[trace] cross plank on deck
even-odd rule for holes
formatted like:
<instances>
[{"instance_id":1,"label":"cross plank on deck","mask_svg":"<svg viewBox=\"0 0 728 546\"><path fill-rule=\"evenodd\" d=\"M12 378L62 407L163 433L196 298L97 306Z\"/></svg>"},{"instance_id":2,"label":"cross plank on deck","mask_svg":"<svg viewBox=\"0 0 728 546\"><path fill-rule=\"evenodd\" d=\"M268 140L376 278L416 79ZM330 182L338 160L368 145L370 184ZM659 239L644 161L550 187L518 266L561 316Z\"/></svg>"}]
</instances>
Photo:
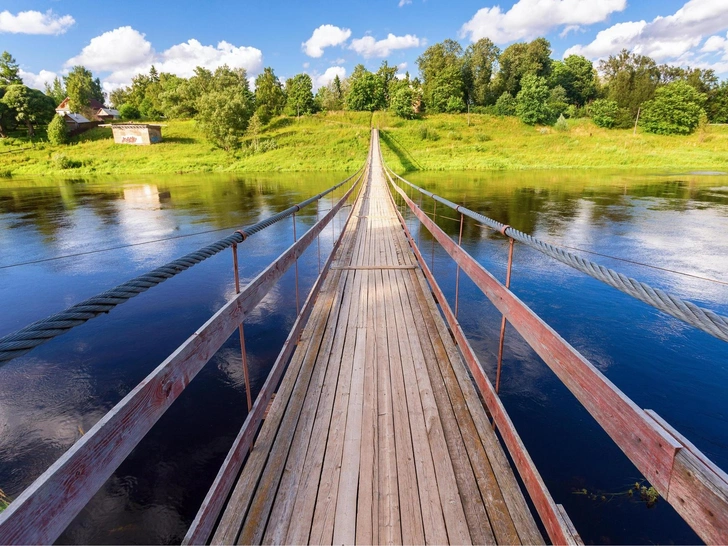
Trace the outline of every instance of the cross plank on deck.
<instances>
[{"instance_id":1,"label":"cross plank on deck","mask_svg":"<svg viewBox=\"0 0 728 546\"><path fill-rule=\"evenodd\" d=\"M340 247L291 362L211 542L229 544L327 544L544 543L459 354L447 330L403 232L384 179L375 134L370 174L354 208Z\"/></svg>"}]
</instances>

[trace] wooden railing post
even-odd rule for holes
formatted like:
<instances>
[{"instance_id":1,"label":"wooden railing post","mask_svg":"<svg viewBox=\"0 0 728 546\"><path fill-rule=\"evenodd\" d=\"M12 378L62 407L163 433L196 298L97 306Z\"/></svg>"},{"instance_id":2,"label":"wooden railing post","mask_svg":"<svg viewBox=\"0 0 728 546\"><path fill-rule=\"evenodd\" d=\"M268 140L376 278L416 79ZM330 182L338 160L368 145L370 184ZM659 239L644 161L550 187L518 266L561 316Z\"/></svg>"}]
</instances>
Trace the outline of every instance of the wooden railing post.
<instances>
[{"instance_id":1,"label":"wooden railing post","mask_svg":"<svg viewBox=\"0 0 728 546\"><path fill-rule=\"evenodd\" d=\"M244 333L243 322L241 321L238 327L241 350L241 355L246 393L247 405L248 412L250 412L252 405L252 397L248 364ZM240 294L239 270L237 250L237 245L235 242L232 246L233 259L234 265L234 275L236 294Z\"/></svg>"}]
</instances>

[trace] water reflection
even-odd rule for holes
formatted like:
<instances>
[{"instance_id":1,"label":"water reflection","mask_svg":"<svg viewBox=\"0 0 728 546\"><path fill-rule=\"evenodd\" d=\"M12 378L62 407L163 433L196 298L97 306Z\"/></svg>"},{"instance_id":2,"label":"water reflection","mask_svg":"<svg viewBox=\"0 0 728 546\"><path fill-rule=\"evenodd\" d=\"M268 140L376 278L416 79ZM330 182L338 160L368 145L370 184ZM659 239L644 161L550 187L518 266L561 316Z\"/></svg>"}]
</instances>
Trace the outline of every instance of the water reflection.
<instances>
[{"instance_id":1,"label":"water reflection","mask_svg":"<svg viewBox=\"0 0 728 546\"><path fill-rule=\"evenodd\" d=\"M0 309L0 336L220 238L325 189L346 175L334 173L321 175L139 177L81 180L13 179L0 186ZM0 369L0 487L14 498L233 294L230 253L223 253ZM728 178L561 172L412 174L411 180L496 219L552 242L725 280L728 265ZM728 430L725 386L728 382L728 357L724 345L548 258L518 246L512 289L641 406L655 409L723 466L728 468ZM62 543L173 543L181 540L245 416L245 394L237 337L235 333L62 536ZM586 542L693 542L696 537L663 502L650 510L624 503L593 505L571 494L574 487L614 490L636 477L632 467L521 338L508 327L502 391L507 408L558 503L565 504ZM245 322L254 393L261 386L294 319L295 288L289 272ZM462 279L460 319L489 374L494 372L500 316L469 281ZM598 257L585 256L724 313L728 313L728 291L725 286ZM275 225L241 245L240 275L247 282L293 241L291 221ZM465 248L498 277L504 278L507 245L501 236L466 220L463 237ZM456 267L436 246L434 271L452 302ZM158 239L170 240L18 267L2 266ZM318 269L315 245L300 261L302 291L311 285ZM329 198L297 215L298 235L330 206ZM438 224L456 238L459 224L456 214L438 207ZM430 255L432 240L427 232L415 230L425 256ZM332 246L332 233L327 228L322 235L322 255Z\"/></svg>"}]
</instances>

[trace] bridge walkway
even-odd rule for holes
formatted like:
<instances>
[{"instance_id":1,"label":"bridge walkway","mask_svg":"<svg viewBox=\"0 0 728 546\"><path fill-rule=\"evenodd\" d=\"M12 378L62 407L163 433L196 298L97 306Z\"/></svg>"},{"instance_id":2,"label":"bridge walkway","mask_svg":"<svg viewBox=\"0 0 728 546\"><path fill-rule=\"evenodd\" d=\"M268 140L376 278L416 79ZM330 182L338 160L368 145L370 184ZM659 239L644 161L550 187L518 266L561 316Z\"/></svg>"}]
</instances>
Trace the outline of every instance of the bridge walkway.
<instances>
[{"instance_id":1,"label":"bridge walkway","mask_svg":"<svg viewBox=\"0 0 728 546\"><path fill-rule=\"evenodd\" d=\"M370 173L354 207L339 250L272 405L213 536L213 544L305 543L326 544L493 544L544 543L458 351L438 311L430 290L410 248L385 182L375 134Z\"/></svg>"}]
</instances>

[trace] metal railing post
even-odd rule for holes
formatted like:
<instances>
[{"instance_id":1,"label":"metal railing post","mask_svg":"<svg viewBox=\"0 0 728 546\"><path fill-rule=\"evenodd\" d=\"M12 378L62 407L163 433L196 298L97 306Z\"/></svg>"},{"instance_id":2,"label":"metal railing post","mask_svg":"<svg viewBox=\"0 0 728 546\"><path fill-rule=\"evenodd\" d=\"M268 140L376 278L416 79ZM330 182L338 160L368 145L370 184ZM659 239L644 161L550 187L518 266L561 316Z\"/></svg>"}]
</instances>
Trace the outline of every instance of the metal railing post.
<instances>
[{"instance_id":1,"label":"metal railing post","mask_svg":"<svg viewBox=\"0 0 728 546\"><path fill-rule=\"evenodd\" d=\"M238 327L241 350L241 355L243 368L247 402L247 407L249 413L252 408L252 395L250 385L250 380L244 334L243 323L241 322ZM234 267L234 275L236 294L240 293L239 269L238 265L237 244L233 243L232 248Z\"/></svg>"},{"instance_id":2,"label":"metal railing post","mask_svg":"<svg viewBox=\"0 0 728 546\"><path fill-rule=\"evenodd\" d=\"M431 269L434 275L434 268L435 246L435 240L434 235L432 239L431 260ZM437 201L435 201L433 196L433 221L436 222L436 217Z\"/></svg>"},{"instance_id":3,"label":"metal railing post","mask_svg":"<svg viewBox=\"0 0 728 546\"><path fill-rule=\"evenodd\" d=\"M296 313L298 317L300 311L299 298L299 287L298 264L298 258L296 258L294 266L295 268L295 283L296 305ZM296 220L296 216L295 211L292 215L293 227L293 233L294 243L297 242Z\"/></svg>"},{"instance_id":4,"label":"metal railing post","mask_svg":"<svg viewBox=\"0 0 728 546\"><path fill-rule=\"evenodd\" d=\"M506 324L506 318L504 314L502 317L499 342L499 346L497 368L496 374L495 389L496 394L498 394L500 382L502 366L502 361L504 345L504 341ZM510 286L514 246L514 239L509 237L509 248L507 268L505 287L509 290Z\"/></svg>"},{"instance_id":5,"label":"metal railing post","mask_svg":"<svg viewBox=\"0 0 728 546\"><path fill-rule=\"evenodd\" d=\"M460 266L458 262L456 273L455 298L455 308L454 313L456 320L458 316L459 306L459 286ZM458 247L461 247L462 243L463 226L464 220L464 215L460 212L460 222L458 242Z\"/></svg>"}]
</instances>

